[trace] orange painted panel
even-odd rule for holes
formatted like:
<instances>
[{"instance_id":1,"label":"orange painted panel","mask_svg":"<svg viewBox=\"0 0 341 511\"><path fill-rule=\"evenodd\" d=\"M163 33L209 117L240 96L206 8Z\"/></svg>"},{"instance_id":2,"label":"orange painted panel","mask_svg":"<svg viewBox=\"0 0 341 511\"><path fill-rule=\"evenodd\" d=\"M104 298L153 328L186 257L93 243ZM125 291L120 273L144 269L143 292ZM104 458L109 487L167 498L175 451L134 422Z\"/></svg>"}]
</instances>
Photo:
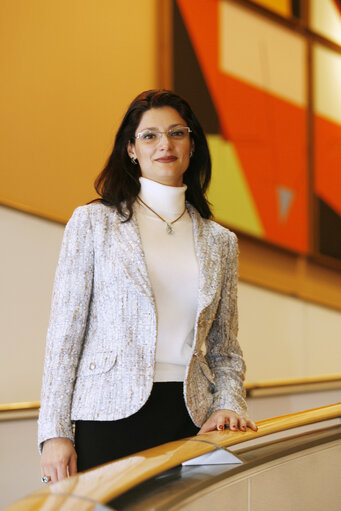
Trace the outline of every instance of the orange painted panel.
<instances>
[{"instance_id":1,"label":"orange painted panel","mask_svg":"<svg viewBox=\"0 0 341 511\"><path fill-rule=\"evenodd\" d=\"M260 5L281 15L289 18L292 14L291 1L289 0L253 0L253 2Z\"/></svg>"},{"instance_id":2,"label":"orange painted panel","mask_svg":"<svg viewBox=\"0 0 341 511\"><path fill-rule=\"evenodd\" d=\"M315 171L315 180L314 185L316 194L320 197L336 212L341 216L341 125L330 121L319 116L315 115L314 120L314 136L315 140L314 147Z\"/></svg>"},{"instance_id":3,"label":"orange painted panel","mask_svg":"<svg viewBox=\"0 0 341 511\"><path fill-rule=\"evenodd\" d=\"M194 3L189 0L179 0L178 4L185 22L214 103L218 112L223 136L234 144L266 233L266 239L277 244L305 254L309 250L308 236L308 204L306 118L306 110L219 71L218 54L218 2L214 0L199 0ZM278 191L280 187L290 190L294 194L287 217L283 220L279 213Z\"/></svg>"},{"instance_id":4,"label":"orange painted panel","mask_svg":"<svg viewBox=\"0 0 341 511\"><path fill-rule=\"evenodd\" d=\"M102 169L113 145L115 132L130 101L140 92L157 86L156 54L158 50L155 26L158 0L120 2L111 0L70 0L0 0L0 62L2 77L0 84L0 106L1 114L0 133L1 203L64 222L69 218L74 208L96 197L92 182Z\"/></svg>"}]
</instances>

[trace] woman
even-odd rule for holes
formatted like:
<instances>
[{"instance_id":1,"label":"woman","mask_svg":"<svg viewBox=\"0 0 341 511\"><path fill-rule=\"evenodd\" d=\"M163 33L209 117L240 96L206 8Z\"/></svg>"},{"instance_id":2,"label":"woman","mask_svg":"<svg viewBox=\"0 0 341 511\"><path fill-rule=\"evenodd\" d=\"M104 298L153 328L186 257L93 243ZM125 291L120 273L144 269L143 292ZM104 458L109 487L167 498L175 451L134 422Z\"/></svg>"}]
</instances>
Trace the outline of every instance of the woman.
<instances>
[{"instance_id":1,"label":"woman","mask_svg":"<svg viewBox=\"0 0 341 511\"><path fill-rule=\"evenodd\" d=\"M237 309L236 300L238 253L236 235L210 220L211 214L205 195L210 180L211 164L206 140L202 128L186 101L170 91L154 90L142 93L131 103L118 131L111 157L94 185L102 199L76 209L66 227L55 280L48 334L39 423L39 445L42 450L41 467L44 482L56 481L90 467L169 441L196 434L229 427L233 430L257 427L246 415L243 384L245 366L237 339Z\"/></svg>"}]
</instances>

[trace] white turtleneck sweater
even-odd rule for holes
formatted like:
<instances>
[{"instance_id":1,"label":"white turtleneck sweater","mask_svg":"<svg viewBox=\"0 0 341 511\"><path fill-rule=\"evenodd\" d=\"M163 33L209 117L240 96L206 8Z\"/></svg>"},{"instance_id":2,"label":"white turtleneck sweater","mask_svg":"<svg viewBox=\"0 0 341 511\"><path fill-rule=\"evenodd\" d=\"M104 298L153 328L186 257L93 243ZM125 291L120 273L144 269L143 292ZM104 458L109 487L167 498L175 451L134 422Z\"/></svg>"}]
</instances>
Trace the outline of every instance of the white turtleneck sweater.
<instances>
[{"instance_id":1,"label":"white turtleneck sweater","mask_svg":"<svg viewBox=\"0 0 341 511\"><path fill-rule=\"evenodd\" d=\"M168 235L165 222L136 200L134 210L139 228L148 271L156 304L158 323L156 355L156 363L154 377L154 382L167 381L183 381L185 376L185 369L191 355L194 336L194 329L197 307L197 296L199 273L198 263L195 252L191 217L187 211L173 226L174 233ZM163 218L168 221L173 221L184 211L186 185L179 187L167 186L148 179L140 177L141 189L139 196L143 201Z\"/></svg>"}]
</instances>

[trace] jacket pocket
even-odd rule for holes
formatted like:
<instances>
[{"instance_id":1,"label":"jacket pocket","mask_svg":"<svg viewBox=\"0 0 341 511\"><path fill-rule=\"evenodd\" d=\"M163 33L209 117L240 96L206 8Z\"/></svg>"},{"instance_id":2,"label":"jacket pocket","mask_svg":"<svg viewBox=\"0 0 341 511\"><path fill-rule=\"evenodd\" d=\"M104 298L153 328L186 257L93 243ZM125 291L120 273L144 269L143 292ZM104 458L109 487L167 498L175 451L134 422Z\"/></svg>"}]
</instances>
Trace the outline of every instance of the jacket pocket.
<instances>
[{"instance_id":1,"label":"jacket pocket","mask_svg":"<svg viewBox=\"0 0 341 511\"><path fill-rule=\"evenodd\" d=\"M80 361L77 373L77 377L84 377L102 374L108 372L113 368L116 363L117 355L116 351L106 351L104 352L87 353L82 356Z\"/></svg>"}]
</instances>

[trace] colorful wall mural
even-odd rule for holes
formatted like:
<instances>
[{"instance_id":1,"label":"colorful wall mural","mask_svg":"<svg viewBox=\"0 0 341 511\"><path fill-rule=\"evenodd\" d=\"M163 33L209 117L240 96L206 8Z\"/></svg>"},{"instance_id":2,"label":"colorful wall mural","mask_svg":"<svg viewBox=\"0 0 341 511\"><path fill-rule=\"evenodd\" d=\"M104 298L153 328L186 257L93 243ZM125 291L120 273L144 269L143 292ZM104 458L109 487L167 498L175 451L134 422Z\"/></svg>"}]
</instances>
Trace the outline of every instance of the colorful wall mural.
<instances>
[{"instance_id":1,"label":"colorful wall mural","mask_svg":"<svg viewBox=\"0 0 341 511\"><path fill-rule=\"evenodd\" d=\"M205 128L212 153L213 177L209 193L216 219L225 225L301 254L318 254L341 259L341 41L341 13L338 2L332 0L312 1L304 15L299 1L273 1L241 2L228 0L173 0L173 23L174 89L189 99ZM324 43L331 25L330 38Z\"/></svg>"}]
</instances>

